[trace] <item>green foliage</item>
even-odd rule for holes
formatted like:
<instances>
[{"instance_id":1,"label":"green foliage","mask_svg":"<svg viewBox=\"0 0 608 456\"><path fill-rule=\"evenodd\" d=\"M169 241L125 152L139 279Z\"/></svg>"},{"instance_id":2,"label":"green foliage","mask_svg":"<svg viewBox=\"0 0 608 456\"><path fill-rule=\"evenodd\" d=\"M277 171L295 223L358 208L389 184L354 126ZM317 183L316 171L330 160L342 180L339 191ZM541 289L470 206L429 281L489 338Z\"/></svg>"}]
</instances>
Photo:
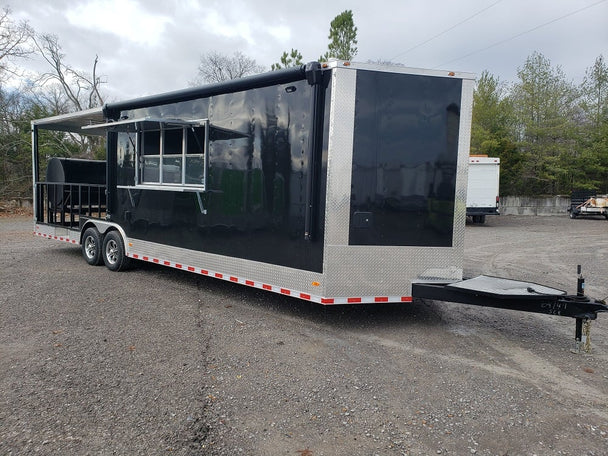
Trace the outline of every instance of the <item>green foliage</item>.
<instances>
[{"instance_id":1,"label":"green foliage","mask_svg":"<svg viewBox=\"0 0 608 456\"><path fill-rule=\"evenodd\" d=\"M289 54L285 51L284 51L279 63L275 63L271 65L271 70L273 71L285 68L299 66L303 64L302 57L301 53L296 49L292 48Z\"/></svg>"},{"instance_id":2,"label":"green foliage","mask_svg":"<svg viewBox=\"0 0 608 456\"><path fill-rule=\"evenodd\" d=\"M27 196L31 195L32 182L31 171L31 135L30 131L31 113L31 107L26 97L18 91L8 91L0 88L0 199Z\"/></svg>"},{"instance_id":3,"label":"green foliage","mask_svg":"<svg viewBox=\"0 0 608 456\"><path fill-rule=\"evenodd\" d=\"M330 42L328 46L328 51L323 55L319 57L319 61L326 61L333 57L342 60L351 60L357 54L358 50L356 46L357 42L357 28L354 24L352 10L346 10L334 18L330 24L330 30L328 38Z\"/></svg>"},{"instance_id":4,"label":"green foliage","mask_svg":"<svg viewBox=\"0 0 608 456\"><path fill-rule=\"evenodd\" d=\"M579 98L579 90L566 80L561 68L552 66L549 60L539 53L533 53L518 72L519 81L513 86L512 96L513 102L517 109L519 147L525 159L525 171L523 178L529 192L539 194L551 194L568 193L576 186L585 186L596 185L591 179L587 183L583 178L587 173L585 165L579 169L574 164L583 165L588 162L591 170L594 161L586 160L581 164L581 145L579 140L580 124L576 121L580 110Z\"/></svg>"},{"instance_id":5,"label":"green foliage","mask_svg":"<svg viewBox=\"0 0 608 456\"><path fill-rule=\"evenodd\" d=\"M581 90L582 94L582 101L581 106L585 113L589 124L589 129L592 134L598 134L608 120L608 68L602 54L596 60L593 66L587 69Z\"/></svg>"},{"instance_id":6,"label":"green foliage","mask_svg":"<svg viewBox=\"0 0 608 456\"><path fill-rule=\"evenodd\" d=\"M567 194L576 188L608 193L608 71L601 55L588 71L584 82L579 88L568 82L560 68L552 66L550 61L541 54L536 52L529 56L518 72L518 81L509 88L487 72L482 73L475 90L471 142L471 153L501 157L501 193L507 195Z\"/></svg>"},{"instance_id":7,"label":"green foliage","mask_svg":"<svg viewBox=\"0 0 608 456\"><path fill-rule=\"evenodd\" d=\"M518 177L521 173L523 166L523 158L516 145L514 132L515 114L511 101L506 95L506 85L488 72L484 71L477 82L473 103L473 116L471 138L471 154L487 155L491 157L499 157L501 161L501 194L521 194L522 189Z\"/></svg>"}]
</instances>

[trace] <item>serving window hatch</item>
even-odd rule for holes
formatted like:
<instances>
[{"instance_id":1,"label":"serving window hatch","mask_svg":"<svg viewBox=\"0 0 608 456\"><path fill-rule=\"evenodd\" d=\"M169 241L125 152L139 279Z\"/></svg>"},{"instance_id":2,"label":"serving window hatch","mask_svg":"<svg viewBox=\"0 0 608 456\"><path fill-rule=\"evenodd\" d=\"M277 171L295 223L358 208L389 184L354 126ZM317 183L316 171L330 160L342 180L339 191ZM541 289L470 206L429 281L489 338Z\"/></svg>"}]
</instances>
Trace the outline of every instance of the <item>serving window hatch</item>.
<instances>
[{"instance_id":1,"label":"serving window hatch","mask_svg":"<svg viewBox=\"0 0 608 456\"><path fill-rule=\"evenodd\" d=\"M119 187L128 187L149 188L161 190L205 191L208 171L209 141L221 141L247 137L247 135L239 132L211 125L208 119L189 120L153 118L129 119L82 127L87 133L98 132L102 130L118 133L117 155L119 163L134 168L132 185L124 185L128 182L119 182Z\"/></svg>"}]
</instances>

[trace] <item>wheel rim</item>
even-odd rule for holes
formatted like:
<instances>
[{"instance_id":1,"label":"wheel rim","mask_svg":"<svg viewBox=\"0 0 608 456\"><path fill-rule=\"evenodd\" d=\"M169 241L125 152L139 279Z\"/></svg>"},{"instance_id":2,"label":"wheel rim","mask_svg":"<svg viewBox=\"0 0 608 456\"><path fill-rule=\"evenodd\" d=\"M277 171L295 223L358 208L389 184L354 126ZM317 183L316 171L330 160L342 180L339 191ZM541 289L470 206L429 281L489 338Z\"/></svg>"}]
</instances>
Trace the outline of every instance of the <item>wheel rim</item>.
<instances>
[{"instance_id":1,"label":"wheel rim","mask_svg":"<svg viewBox=\"0 0 608 456\"><path fill-rule=\"evenodd\" d=\"M92 236L88 236L85 240L85 252L87 256L87 258L92 259L96 256L97 246L95 240Z\"/></svg>"},{"instance_id":2,"label":"wheel rim","mask_svg":"<svg viewBox=\"0 0 608 456\"><path fill-rule=\"evenodd\" d=\"M109 240L107 243L106 250L106 255L107 259L110 264L116 264L119 258L119 251L118 247L117 242L113 240Z\"/></svg>"}]
</instances>

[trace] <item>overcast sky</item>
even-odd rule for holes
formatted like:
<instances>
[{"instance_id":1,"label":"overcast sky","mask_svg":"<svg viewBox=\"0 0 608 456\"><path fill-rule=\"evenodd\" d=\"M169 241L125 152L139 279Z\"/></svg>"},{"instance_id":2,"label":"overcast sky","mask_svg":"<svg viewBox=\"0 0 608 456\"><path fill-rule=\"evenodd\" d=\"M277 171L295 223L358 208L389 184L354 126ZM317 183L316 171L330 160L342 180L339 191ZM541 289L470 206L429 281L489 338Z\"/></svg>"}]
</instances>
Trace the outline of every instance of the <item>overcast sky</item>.
<instances>
[{"instance_id":1,"label":"overcast sky","mask_svg":"<svg viewBox=\"0 0 608 456\"><path fill-rule=\"evenodd\" d=\"M358 29L358 53L353 61L388 60L419 68L437 68L477 73L487 70L507 82L515 82L517 70L534 50L540 52L563 69L568 79L578 83L600 54L608 59L608 0L332 0L249 0L14 0L7 3L15 20L27 20L36 32L56 34L70 65L90 72L95 55L99 56L99 71L108 82L104 89L113 101L185 88L195 77L201 54L216 51L229 55L238 50L266 67L278 61L283 51L298 48L306 61L315 60L327 50L329 26L332 19L344 10L351 9Z\"/></svg>"}]
</instances>

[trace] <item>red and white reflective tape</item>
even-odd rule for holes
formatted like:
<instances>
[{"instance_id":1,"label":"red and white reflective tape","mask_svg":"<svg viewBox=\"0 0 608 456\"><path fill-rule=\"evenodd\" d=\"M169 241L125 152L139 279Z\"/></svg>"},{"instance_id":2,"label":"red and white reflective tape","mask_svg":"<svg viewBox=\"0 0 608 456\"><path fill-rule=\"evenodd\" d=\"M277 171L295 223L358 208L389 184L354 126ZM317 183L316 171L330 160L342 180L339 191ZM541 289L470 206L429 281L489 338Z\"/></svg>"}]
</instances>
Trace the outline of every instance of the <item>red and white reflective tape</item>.
<instances>
[{"instance_id":1,"label":"red and white reflective tape","mask_svg":"<svg viewBox=\"0 0 608 456\"><path fill-rule=\"evenodd\" d=\"M380 303L411 303L414 299L410 296L377 296L355 297L325 297L265 283L242 278L237 276L191 266L138 254L127 254L130 258L149 262L195 273L202 275L219 279L288 296L325 305L361 304ZM66 236L58 236L34 231L34 235L48 239L61 241L73 244L78 244L79 242Z\"/></svg>"},{"instance_id":2,"label":"red and white reflective tape","mask_svg":"<svg viewBox=\"0 0 608 456\"><path fill-rule=\"evenodd\" d=\"M34 235L45 238L55 240L66 242L72 244L78 244L78 241L74 239L70 239L69 237L65 236L59 236L47 234L39 232L34 232Z\"/></svg>"},{"instance_id":3,"label":"red and white reflective tape","mask_svg":"<svg viewBox=\"0 0 608 456\"><path fill-rule=\"evenodd\" d=\"M184 270L202 275L256 288L321 304L326 305L382 303L411 303L414 299L410 296L378 296L356 297L324 297L282 287L265 283L242 278L237 276L200 268L160 259L132 253L134 254L126 254L131 258L171 267L177 269Z\"/></svg>"}]
</instances>

